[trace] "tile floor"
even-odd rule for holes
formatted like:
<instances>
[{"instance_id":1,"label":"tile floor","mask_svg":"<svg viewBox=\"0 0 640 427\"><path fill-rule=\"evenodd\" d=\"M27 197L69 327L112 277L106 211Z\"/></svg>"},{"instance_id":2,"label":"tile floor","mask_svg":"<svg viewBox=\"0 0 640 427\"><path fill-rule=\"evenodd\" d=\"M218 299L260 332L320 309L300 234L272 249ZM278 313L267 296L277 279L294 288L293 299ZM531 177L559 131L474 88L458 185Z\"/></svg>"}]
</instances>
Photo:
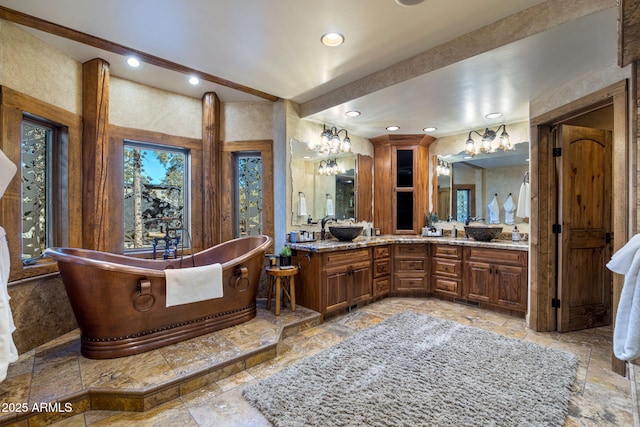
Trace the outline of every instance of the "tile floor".
<instances>
[{"instance_id":1,"label":"tile floor","mask_svg":"<svg viewBox=\"0 0 640 427\"><path fill-rule=\"evenodd\" d=\"M629 380L610 371L611 328L604 328L568 333L537 333L527 329L523 320L473 307L429 298L387 298L343 315L331 318L319 326L313 312L302 309L293 313L286 309L279 318L261 308L256 319L241 325L183 343L117 361L91 361L78 355L77 333L21 357L20 361L10 367L9 376L0 387L0 402L31 402L53 398L46 393L58 393L65 389L70 396L89 384L97 389L124 387L125 393L118 398L124 400L135 392L127 391L135 385L150 389L172 375L183 378L182 387L175 398L163 398L165 402L156 406L146 400L143 404L152 407L144 412L105 410L88 410L55 422L46 419L32 420L29 425L84 426L270 426L269 422L256 410L248 405L241 395L244 385L267 377L305 357L316 353L360 330L371 326L395 314L408 310L448 319L516 338L575 353L580 359L576 389L571 399L566 426L638 426L638 403L635 392L638 382L635 365L631 366ZM221 371L193 377L206 365L224 366L224 359L237 360L244 352L248 355L243 362L228 365ZM282 325L288 322L293 326L280 335ZM264 348L264 353L256 353L250 346ZM88 404L79 400L75 412L84 410L79 406ZM14 425L27 425L25 420ZM171 384L178 380L169 378Z\"/></svg>"}]
</instances>

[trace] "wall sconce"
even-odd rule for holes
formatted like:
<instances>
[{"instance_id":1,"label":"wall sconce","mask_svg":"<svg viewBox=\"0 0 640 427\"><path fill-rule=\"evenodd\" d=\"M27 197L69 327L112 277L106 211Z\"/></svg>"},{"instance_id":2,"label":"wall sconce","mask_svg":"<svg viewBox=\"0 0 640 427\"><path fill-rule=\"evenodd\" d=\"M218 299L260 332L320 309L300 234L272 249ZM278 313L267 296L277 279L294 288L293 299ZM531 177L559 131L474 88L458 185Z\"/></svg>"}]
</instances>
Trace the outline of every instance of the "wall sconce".
<instances>
[{"instance_id":1,"label":"wall sconce","mask_svg":"<svg viewBox=\"0 0 640 427\"><path fill-rule=\"evenodd\" d=\"M437 161L437 166L436 170L438 175L450 176L451 171L450 167L448 163L438 158Z\"/></svg>"},{"instance_id":2,"label":"wall sconce","mask_svg":"<svg viewBox=\"0 0 640 427\"><path fill-rule=\"evenodd\" d=\"M317 151L321 154L329 154L346 153L351 152L351 142L346 129L341 129L339 130L334 126L327 130L327 124L323 124L323 130L320 135L320 142L309 141L307 144L307 148L313 151ZM342 140L339 135L342 132L346 133Z\"/></svg>"},{"instance_id":3,"label":"wall sconce","mask_svg":"<svg viewBox=\"0 0 640 427\"><path fill-rule=\"evenodd\" d=\"M509 135L506 130L506 126L502 123L495 131L485 128L483 135L474 130L469 132L468 140L466 142L465 149L465 153L471 155L472 157L480 153L493 153L500 149L504 151L513 150L514 148L510 141ZM471 136L473 132L482 138L481 143L476 143ZM496 140L496 135L502 129L499 140Z\"/></svg>"},{"instance_id":4,"label":"wall sconce","mask_svg":"<svg viewBox=\"0 0 640 427\"><path fill-rule=\"evenodd\" d=\"M318 169L318 175L336 175L343 171L342 170L337 163L337 159L331 159L327 160L321 160Z\"/></svg>"}]
</instances>

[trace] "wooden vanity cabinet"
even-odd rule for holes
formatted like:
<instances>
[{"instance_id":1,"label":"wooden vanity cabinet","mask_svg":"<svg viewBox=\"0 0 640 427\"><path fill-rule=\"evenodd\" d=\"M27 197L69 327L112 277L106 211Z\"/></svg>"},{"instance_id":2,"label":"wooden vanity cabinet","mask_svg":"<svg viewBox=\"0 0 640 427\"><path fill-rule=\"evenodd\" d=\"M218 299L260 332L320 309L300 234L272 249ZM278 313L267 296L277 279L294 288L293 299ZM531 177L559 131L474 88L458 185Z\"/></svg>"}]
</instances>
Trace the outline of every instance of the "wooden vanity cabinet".
<instances>
[{"instance_id":1,"label":"wooden vanity cabinet","mask_svg":"<svg viewBox=\"0 0 640 427\"><path fill-rule=\"evenodd\" d=\"M399 292L414 291L428 291L429 255L429 245L424 243L409 244L403 243L398 243L394 245L394 276L393 291Z\"/></svg>"},{"instance_id":2,"label":"wooden vanity cabinet","mask_svg":"<svg viewBox=\"0 0 640 427\"><path fill-rule=\"evenodd\" d=\"M377 246L372 248L373 262L373 298L384 296L388 294L391 288L391 250L389 245L385 245L383 246Z\"/></svg>"},{"instance_id":3,"label":"wooden vanity cabinet","mask_svg":"<svg viewBox=\"0 0 640 427\"><path fill-rule=\"evenodd\" d=\"M385 135L369 139L374 147L374 171L373 216L377 225L381 228L382 234L404 234L415 235L420 233L421 229L425 224L425 217L429 208L428 194L429 172L429 154L428 147L436 139L430 136L419 134L399 135Z\"/></svg>"},{"instance_id":4,"label":"wooden vanity cabinet","mask_svg":"<svg viewBox=\"0 0 640 427\"><path fill-rule=\"evenodd\" d=\"M439 295L456 298L462 296L462 247L460 246L437 244L431 245L432 258L431 259L431 269L432 275L431 286L431 290L434 294Z\"/></svg>"},{"instance_id":5,"label":"wooden vanity cabinet","mask_svg":"<svg viewBox=\"0 0 640 427\"><path fill-rule=\"evenodd\" d=\"M350 307L361 302L370 300L373 296L372 288L371 253L369 248L364 248L323 253L322 254L298 251L294 259L300 260L300 278L296 280L296 303L321 313L322 315Z\"/></svg>"},{"instance_id":6,"label":"wooden vanity cabinet","mask_svg":"<svg viewBox=\"0 0 640 427\"><path fill-rule=\"evenodd\" d=\"M464 250L464 275L463 280L464 286L463 297L469 300L501 307L520 312L527 312L527 275L528 267L527 252L510 250L467 247Z\"/></svg>"}]
</instances>

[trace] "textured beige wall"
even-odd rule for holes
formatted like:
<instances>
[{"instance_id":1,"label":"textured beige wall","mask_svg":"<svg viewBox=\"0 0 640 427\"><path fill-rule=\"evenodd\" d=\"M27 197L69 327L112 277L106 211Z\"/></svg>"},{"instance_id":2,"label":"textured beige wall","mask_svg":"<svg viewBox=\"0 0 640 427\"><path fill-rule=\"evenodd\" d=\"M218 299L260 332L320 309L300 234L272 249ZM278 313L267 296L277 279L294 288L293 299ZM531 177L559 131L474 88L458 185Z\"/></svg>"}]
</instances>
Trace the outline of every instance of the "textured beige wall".
<instances>
[{"instance_id":1,"label":"textured beige wall","mask_svg":"<svg viewBox=\"0 0 640 427\"><path fill-rule=\"evenodd\" d=\"M222 104L221 120L223 124L221 137L223 141L273 140L273 103L269 101L257 101L255 102L228 102Z\"/></svg>"},{"instance_id":2,"label":"textured beige wall","mask_svg":"<svg viewBox=\"0 0 640 427\"><path fill-rule=\"evenodd\" d=\"M43 42L14 24L0 20L0 84L76 114L81 114L82 108L82 65L59 51Z\"/></svg>"},{"instance_id":3,"label":"textured beige wall","mask_svg":"<svg viewBox=\"0 0 640 427\"><path fill-rule=\"evenodd\" d=\"M130 81L111 76L110 80L109 119L110 124L131 128L193 138L202 138L202 105L201 100L158 89Z\"/></svg>"}]
</instances>

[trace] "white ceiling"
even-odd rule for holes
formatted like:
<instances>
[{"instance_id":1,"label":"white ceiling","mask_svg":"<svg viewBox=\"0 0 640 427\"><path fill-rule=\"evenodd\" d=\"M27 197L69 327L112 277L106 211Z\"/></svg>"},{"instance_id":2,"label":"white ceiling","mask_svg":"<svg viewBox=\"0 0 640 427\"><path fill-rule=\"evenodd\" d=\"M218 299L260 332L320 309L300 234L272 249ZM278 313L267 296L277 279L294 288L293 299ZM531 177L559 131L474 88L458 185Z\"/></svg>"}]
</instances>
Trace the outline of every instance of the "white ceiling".
<instances>
[{"instance_id":1,"label":"white ceiling","mask_svg":"<svg viewBox=\"0 0 640 427\"><path fill-rule=\"evenodd\" d=\"M371 75L470 32L542 2L538 0L427 0L413 7L400 6L393 0L103 0L0 0L0 5L64 26L301 104L312 103L323 96ZM307 119L346 128L352 134L370 138L389 133L384 127L393 124L401 126L400 133L421 133L425 126L436 126L435 138L505 122L510 123L528 119L528 101L558 85L593 70L616 64L617 10L613 7L447 66L384 88L374 87L369 91L310 114ZM135 71L124 65L124 57L34 30L27 29L82 63L98 56L110 62L112 75L199 98L204 92L215 91L223 102L260 100L255 96L204 81L197 87L188 87L183 75L146 64ZM320 36L327 31L340 31L347 39L341 47L329 48L320 44ZM355 108L363 113L359 118L346 118L343 112ZM495 111L504 112L502 119L487 120L483 115Z\"/></svg>"}]
</instances>

